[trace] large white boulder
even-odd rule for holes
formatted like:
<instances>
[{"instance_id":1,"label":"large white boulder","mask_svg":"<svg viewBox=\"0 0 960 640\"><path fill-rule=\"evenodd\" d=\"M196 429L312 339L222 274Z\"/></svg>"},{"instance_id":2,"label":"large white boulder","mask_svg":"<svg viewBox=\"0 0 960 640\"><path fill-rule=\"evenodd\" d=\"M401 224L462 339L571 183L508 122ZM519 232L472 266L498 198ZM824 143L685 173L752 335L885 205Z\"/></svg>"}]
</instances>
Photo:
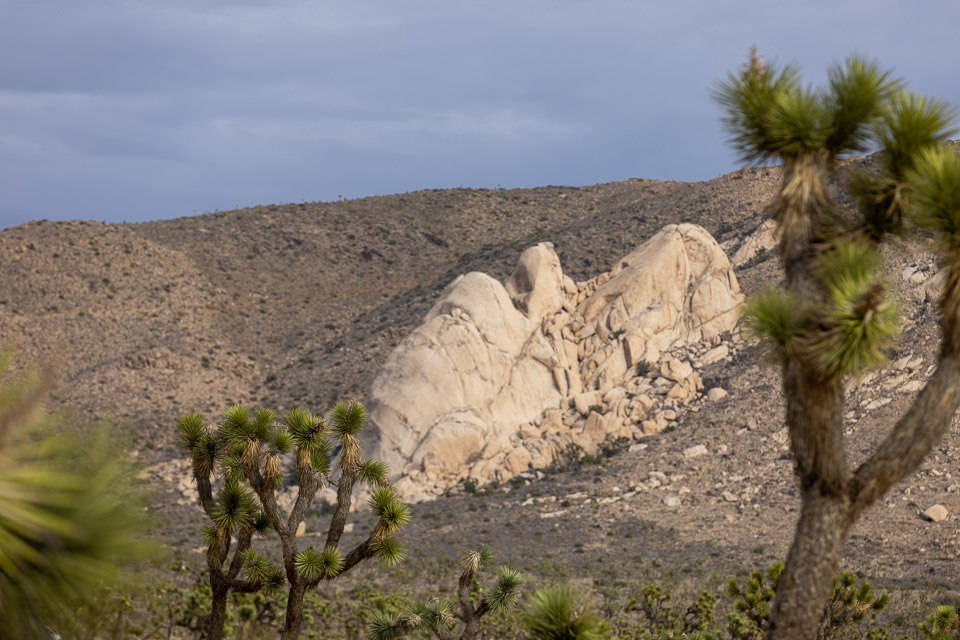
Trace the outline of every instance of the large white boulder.
<instances>
[{"instance_id":1,"label":"large white boulder","mask_svg":"<svg viewBox=\"0 0 960 640\"><path fill-rule=\"evenodd\" d=\"M405 498L436 493L465 478L481 481L507 479L531 467L541 468L573 442L591 451L605 437L631 433L631 416L640 416L646 409L630 409L627 394L616 389L634 378L641 359L656 365L661 353L685 341L709 340L735 326L743 299L726 255L703 228L689 224L669 225L619 262L614 270L578 286L564 276L552 245L544 242L524 251L505 286L483 273L470 273L453 280L419 326L395 350L375 378L367 399L372 425L366 442L371 455L389 462L392 478L407 477L396 485ZM560 420L561 411L569 411L574 423L580 414L592 418L574 425Z\"/></svg>"}]
</instances>

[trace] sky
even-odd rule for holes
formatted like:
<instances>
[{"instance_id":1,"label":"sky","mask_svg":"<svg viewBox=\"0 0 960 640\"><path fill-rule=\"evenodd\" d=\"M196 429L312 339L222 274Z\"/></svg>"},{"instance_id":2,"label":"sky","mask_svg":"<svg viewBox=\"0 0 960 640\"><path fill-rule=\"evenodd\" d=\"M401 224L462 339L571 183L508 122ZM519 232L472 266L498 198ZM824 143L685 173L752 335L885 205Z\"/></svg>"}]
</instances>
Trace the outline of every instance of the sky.
<instances>
[{"instance_id":1,"label":"sky","mask_svg":"<svg viewBox=\"0 0 960 640\"><path fill-rule=\"evenodd\" d=\"M0 229L35 219L90 219L117 222L171 218L254 205L349 198L449 187L503 188L591 184L635 178L708 180L742 166L728 145L711 92L716 83L742 64L752 44L774 62L797 64L811 84L821 84L830 65L856 52L874 59L907 81L909 88L959 105L960 2L945 0L0 0Z\"/></svg>"}]
</instances>

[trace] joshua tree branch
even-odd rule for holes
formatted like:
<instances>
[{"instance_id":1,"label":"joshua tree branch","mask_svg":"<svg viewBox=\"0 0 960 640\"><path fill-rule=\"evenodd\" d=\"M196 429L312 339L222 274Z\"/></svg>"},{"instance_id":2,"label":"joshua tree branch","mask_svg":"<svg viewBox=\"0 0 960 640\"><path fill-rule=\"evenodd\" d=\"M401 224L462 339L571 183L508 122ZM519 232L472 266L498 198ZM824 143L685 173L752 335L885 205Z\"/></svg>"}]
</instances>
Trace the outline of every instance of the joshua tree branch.
<instances>
[{"instance_id":1,"label":"joshua tree branch","mask_svg":"<svg viewBox=\"0 0 960 640\"><path fill-rule=\"evenodd\" d=\"M951 265L942 305L941 325L943 336L936 370L905 415L901 418L875 452L856 470L852 496L854 517L886 493L891 487L916 469L949 428L960 405L960 269Z\"/></svg>"},{"instance_id":2,"label":"joshua tree branch","mask_svg":"<svg viewBox=\"0 0 960 640\"><path fill-rule=\"evenodd\" d=\"M336 547L343 532L352 502L352 493L355 483L357 475L355 470L351 470L344 469L339 482L337 490L337 506L331 520L325 545L327 547Z\"/></svg>"},{"instance_id":3,"label":"joshua tree branch","mask_svg":"<svg viewBox=\"0 0 960 640\"><path fill-rule=\"evenodd\" d=\"M298 491L296 500L288 521L288 525L291 531L296 531L300 524L304 519L309 508L315 497L320 485L315 471L307 466L305 466L298 471Z\"/></svg>"}]
</instances>

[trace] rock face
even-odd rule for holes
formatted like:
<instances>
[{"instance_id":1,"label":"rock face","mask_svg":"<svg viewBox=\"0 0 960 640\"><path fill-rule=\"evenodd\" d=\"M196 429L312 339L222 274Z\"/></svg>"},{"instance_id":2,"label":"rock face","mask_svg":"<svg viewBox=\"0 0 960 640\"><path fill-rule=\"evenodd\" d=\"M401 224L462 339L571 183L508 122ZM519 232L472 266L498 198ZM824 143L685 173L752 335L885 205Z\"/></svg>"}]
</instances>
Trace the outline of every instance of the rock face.
<instances>
[{"instance_id":1,"label":"rock face","mask_svg":"<svg viewBox=\"0 0 960 640\"><path fill-rule=\"evenodd\" d=\"M575 444L588 454L606 439L637 437L663 428L677 413L665 407L654 416L658 393L672 406L696 396L703 384L688 362L661 356L678 346L696 342L719 343L719 335L735 327L743 299L728 259L712 237L700 226L670 224L607 272L579 285L564 275L552 245L544 242L524 251L505 285L482 273L470 273L453 280L419 326L395 350L375 379L368 397L372 426L371 454L389 462L398 491L407 499L425 500L466 478L482 483L495 479L502 481L530 470L549 466ZM646 373L666 372L651 385ZM662 378L667 388L661 393L657 386Z\"/></svg>"}]
</instances>

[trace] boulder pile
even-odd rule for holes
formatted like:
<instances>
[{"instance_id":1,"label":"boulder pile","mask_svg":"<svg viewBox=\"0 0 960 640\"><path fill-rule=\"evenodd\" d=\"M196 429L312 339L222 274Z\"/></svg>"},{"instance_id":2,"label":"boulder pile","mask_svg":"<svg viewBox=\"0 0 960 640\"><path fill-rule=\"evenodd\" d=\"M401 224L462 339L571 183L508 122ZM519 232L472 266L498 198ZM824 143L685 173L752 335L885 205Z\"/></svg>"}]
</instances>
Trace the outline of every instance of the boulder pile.
<instances>
[{"instance_id":1,"label":"boulder pile","mask_svg":"<svg viewBox=\"0 0 960 640\"><path fill-rule=\"evenodd\" d=\"M737 324L743 299L729 260L709 232L693 224L668 225L608 271L580 284L565 275L551 243L541 243L524 251L511 277L503 284L483 273L471 272L451 282L419 327L400 343L375 378L367 400L372 422L366 450L389 463L398 493L413 501L428 500L464 480L502 482L549 466L576 450L593 455L605 440L638 439L661 430L703 400L722 401L723 389L704 389L697 368L730 357L734 344L722 337Z\"/></svg>"}]
</instances>

